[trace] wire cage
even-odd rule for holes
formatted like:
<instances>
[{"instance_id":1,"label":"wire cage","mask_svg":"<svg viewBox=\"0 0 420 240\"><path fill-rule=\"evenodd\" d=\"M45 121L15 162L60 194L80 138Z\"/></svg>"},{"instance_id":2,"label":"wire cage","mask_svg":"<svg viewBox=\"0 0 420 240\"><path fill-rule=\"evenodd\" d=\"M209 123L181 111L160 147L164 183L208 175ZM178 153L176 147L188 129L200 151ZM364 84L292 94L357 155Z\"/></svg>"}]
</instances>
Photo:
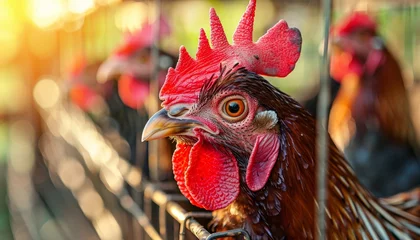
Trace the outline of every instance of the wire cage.
<instances>
[{"instance_id":1,"label":"wire cage","mask_svg":"<svg viewBox=\"0 0 420 240\"><path fill-rule=\"evenodd\" d=\"M69 62L81 52L92 61L103 59L112 52L121 40L121 31L116 25L125 26L125 30L138 27L137 18L128 23L121 16L139 10L145 19L157 19L181 1L150 0L144 1L105 1L94 1L98 6L85 9L82 18L76 14L71 15L69 20L52 27L53 30L40 31L49 38L53 38L56 49L41 62L20 61L20 67L33 67L28 76L31 80L29 88L35 95L29 113L8 116L13 123L10 132L10 136L16 136L19 141L12 141L10 149L19 152L17 144L32 144L36 147L32 151L33 164L24 171L12 162L7 168L8 204L11 221L11 231L15 239L151 239L158 240L181 239L214 239L230 237L251 238L244 229L235 229L224 232L214 232L207 227L212 217L211 212L193 206L180 192L173 176L169 177L162 159L171 157L169 152L162 152L160 147L164 142L155 140L148 145L148 177L138 163L130 158L130 150L123 138L117 131L104 128L78 107L71 104L64 92L67 86L58 79L64 78ZM328 151L327 146L328 137L327 126L329 94L329 56L328 51L330 26L334 15L358 8L368 8L384 19L392 15L406 26L400 31L404 39L404 48L397 57L406 61L405 72L410 80L410 89L418 89L420 78L415 67L420 59L413 54L420 45L418 36L420 32L415 23L420 20L419 5L405 1L400 3L392 1L334 1L330 0L268 1L275 10L271 13L276 21L278 13L274 11L287 6L292 10L281 12L292 16L300 7L323 24L316 30L306 29L308 33L313 33L323 41L322 54L319 58L318 43L311 42L303 51L310 60L316 58L315 64L308 60L303 60L303 70L291 78L302 78L309 67L321 76L310 83L311 87L319 85L318 119L319 137L318 160L319 210L318 215L319 239L325 239L325 188ZM152 61L150 84L151 99L146 111L149 116L159 110L159 63L162 45L167 46L172 45L165 40L153 42L150 53ZM29 27L23 34L30 39L37 31ZM213 1L223 7L231 7L231 1ZM154 26L152 33L159 40L159 26ZM295 17L291 21L305 28L305 24ZM292 95L300 86L288 86ZM136 147L131 156L137 157L136 151L145 151ZM133 143L139 145L139 133ZM385 27L384 32L391 34L389 29ZM24 59L21 55L15 62ZM29 117L32 121L21 121ZM205 7L196 3L196 7ZM178 12L169 11L173 15Z\"/></svg>"}]
</instances>

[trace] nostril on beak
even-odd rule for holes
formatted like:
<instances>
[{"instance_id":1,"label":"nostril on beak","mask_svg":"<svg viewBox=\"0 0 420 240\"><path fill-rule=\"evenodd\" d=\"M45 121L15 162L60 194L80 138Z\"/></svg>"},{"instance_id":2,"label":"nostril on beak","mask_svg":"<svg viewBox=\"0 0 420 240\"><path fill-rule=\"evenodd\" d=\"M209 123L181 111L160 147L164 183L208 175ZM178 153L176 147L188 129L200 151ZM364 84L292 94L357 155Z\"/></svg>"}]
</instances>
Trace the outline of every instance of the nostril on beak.
<instances>
[{"instance_id":1,"label":"nostril on beak","mask_svg":"<svg viewBox=\"0 0 420 240\"><path fill-rule=\"evenodd\" d=\"M188 110L188 108L184 106L174 106L168 111L168 115L172 117L179 117L185 114Z\"/></svg>"}]
</instances>

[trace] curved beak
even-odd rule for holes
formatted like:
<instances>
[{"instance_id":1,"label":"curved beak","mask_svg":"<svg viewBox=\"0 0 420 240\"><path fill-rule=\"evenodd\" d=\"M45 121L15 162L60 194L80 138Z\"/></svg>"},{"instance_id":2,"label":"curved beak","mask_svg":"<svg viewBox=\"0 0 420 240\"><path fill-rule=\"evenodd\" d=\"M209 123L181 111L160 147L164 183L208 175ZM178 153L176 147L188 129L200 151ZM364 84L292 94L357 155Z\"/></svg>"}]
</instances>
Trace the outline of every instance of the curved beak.
<instances>
[{"instance_id":1,"label":"curved beak","mask_svg":"<svg viewBox=\"0 0 420 240\"><path fill-rule=\"evenodd\" d=\"M126 60L119 58L112 57L108 59L99 67L99 68L97 72L97 81L100 83L104 83L110 80L114 79L124 73L125 70Z\"/></svg>"},{"instance_id":2,"label":"curved beak","mask_svg":"<svg viewBox=\"0 0 420 240\"><path fill-rule=\"evenodd\" d=\"M168 112L164 109L163 109L154 114L149 120L143 130L142 137L142 141L148 141L166 137L170 136L181 135L192 135L191 129L198 127L202 127L202 125L197 121L189 119L179 119L168 116Z\"/></svg>"}]
</instances>

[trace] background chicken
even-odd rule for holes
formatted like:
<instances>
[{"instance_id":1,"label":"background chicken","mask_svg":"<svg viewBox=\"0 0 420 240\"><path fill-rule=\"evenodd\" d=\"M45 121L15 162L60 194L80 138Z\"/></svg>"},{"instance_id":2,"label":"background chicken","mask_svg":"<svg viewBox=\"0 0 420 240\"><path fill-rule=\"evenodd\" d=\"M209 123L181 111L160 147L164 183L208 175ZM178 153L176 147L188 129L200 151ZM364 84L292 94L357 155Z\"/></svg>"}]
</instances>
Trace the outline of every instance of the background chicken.
<instances>
[{"instance_id":1,"label":"background chicken","mask_svg":"<svg viewBox=\"0 0 420 240\"><path fill-rule=\"evenodd\" d=\"M214 210L213 229L218 231L236 228L243 228L250 233L252 239L295 239L315 237L314 219L316 200L315 172L316 166L314 138L316 134L314 118L294 100L274 87L258 74L283 77L292 71L300 55L301 39L299 30L288 27L286 21L280 21L255 43L252 42L253 21L255 13L256 1L251 0L245 13L233 37L233 46L228 43L219 19L214 10L210 11L211 39L212 49L203 29L200 33L199 46L195 59L191 58L185 49L181 47L178 67L169 70L165 83L160 93L164 108L150 119L143 133L144 141L170 136L177 140L177 148L173 156L173 168L176 180L181 191L194 205L210 210ZM361 186L339 150L330 142L329 149L330 153L328 175L328 234L330 239L360 238L364 237L385 239L394 238L419 238L420 219L384 203L380 203Z\"/></svg>"},{"instance_id":2,"label":"background chicken","mask_svg":"<svg viewBox=\"0 0 420 240\"><path fill-rule=\"evenodd\" d=\"M71 102L90 115L97 124L106 119L103 118L109 114L109 110L106 101L112 94L112 83L97 84L96 75L101 62L97 62L89 64L84 56L79 56L74 59L67 78L66 87L68 90L69 98Z\"/></svg>"},{"instance_id":3,"label":"background chicken","mask_svg":"<svg viewBox=\"0 0 420 240\"><path fill-rule=\"evenodd\" d=\"M418 146L410 114L410 107L400 67L395 58L389 51L377 31L377 25L371 17L364 13L356 12L341 22L335 29L337 35L335 38L331 66L331 75L342 84L331 110L329 131L332 137L340 148L344 148L345 154L360 181L376 196L388 196L420 186L420 157L418 153Z\"/></svg>"},{"instance_id":4,"label":"background chicken","mask_svg":"<svg viewBox=\"0 0 420 240\"><path fill-rule=\"evenodd\" d=\"M137 166L141 167L144 171L145 176L149 178L148 152L147 143L138 142L139 134L143 129L148 117L148 101L153 101L153 99L149 99L150 93L150 83L153 72L153 63L151 55L153 40L153 25L147 23L144 27L131 35L128 35L124 43L103 63L98 72L97 76L99 82L107 82L111 80L117 80L114 85L118 92L118 96L126 106L116 106L116 114L121 114L121 109L126 118L122 124L121 133L128 140L131 150L131 162ZM160 146L162 153L168 152L162 155L161 163L162 173L160 174L161 180L170 180L172 176L169 156L173 151L169 141L164 141ZM176 64L176 58L170 54L164 51L159 49L159 61L158 59L159 71L157 77L161 87L164 81L167 69ZM160 35L164 36L170 33L169 25L162 18L159 23L160 25ZM164 159L166 155L168 159Z\"/></svg>"}]
</instances>

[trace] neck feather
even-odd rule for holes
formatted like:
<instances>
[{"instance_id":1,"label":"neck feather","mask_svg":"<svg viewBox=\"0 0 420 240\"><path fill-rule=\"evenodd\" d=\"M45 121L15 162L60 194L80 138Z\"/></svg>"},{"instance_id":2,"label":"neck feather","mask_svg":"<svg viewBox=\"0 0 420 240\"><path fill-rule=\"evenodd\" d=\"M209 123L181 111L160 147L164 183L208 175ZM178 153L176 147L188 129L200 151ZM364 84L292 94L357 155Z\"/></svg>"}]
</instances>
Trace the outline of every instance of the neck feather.
<instances>
[{"instance_id":1,"label":"neck feather","mask_svg":"<svg viewBox=\"0 0 420 240\"><path fill-rule=\"evenodd\" d=\"M285 94L279 91L267 82L258 82L259 88L247 87L248 93L258 99L260 103L270 103L262 106L267 109L275 110L279 118L279 138L281 143L279 157L264 188L253 193L245 184L245 168L240 166L241 176L241 192L238 198L226 208L214 212L214 219L212 223L214 230L225 230L240 227L245 228L251 235L251 239L282 239L286 237L292 239L315 238L315 217L317 208L316 195L316 141L315 120L295 101ZM401 210L390 209L393 207L383 206L361 186L342 154L330 139L329 149L328 174L328 185L327 222L329 237L343 239L349 236L377 236L381 239L386 236L392 237L400 233L407 234L407 227L397 221L402 218L409 222L409 226L416 226L420 220L416 219L408 219ZM247 158L237 153L238 162L243 162L238 158ZM275 93L270 95L266 92Z\"/></svg>"}]
</instances>

